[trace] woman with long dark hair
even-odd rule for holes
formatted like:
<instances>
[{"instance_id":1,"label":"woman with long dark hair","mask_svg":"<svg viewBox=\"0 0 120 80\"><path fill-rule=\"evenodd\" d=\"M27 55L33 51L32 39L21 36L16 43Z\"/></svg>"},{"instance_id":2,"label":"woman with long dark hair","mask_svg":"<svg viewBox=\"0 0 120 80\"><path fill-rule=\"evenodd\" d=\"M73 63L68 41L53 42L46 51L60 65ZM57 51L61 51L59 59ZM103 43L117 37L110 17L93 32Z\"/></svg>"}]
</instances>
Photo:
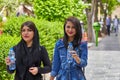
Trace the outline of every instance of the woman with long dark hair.
<instances>
[{"instance_id":1,"label":"woman with long dark hair","mask_svg":"<svg viewBox=\"0 0 120 80\"><path fill-rule=\"evenodd\" d=\"M42 47L39 43L39 36L38 31L35 25L32 21L28 21L24 22L21 26L21 35L22 39L21 40L17 45L13 47L14 53L15 51L16 64L16 68L15 70L11 70L10 71L9 66L11 63L10 59L8 56L5 60L7 67L7 71L10 73L14 73L15 71L15 79L13 80L42 80L42 75L40 74L45 73L52 71L51 70L51 66L47 51L43 45ZM41 67L41 62L43 62L43 67Z\"/></svg>"},{"instance_id":2,"label":"woman with long dark hair","mask_svg":"<svg viewBox=\"0 0 120 80\"><path fill-rule=\"evenodd\" d=\"M64 25L64 35L63 39L58 40L56 43L54 51L54 55L52 64L52 68L50 80L54 80L55 76L56 78L56 80L85 80L85 77L83 72L82 69L84 67L87 65L87 58L88 52L87 43L86 41L82 41L82 33L80 21L77 18L73 17L68 17L65 22ZM72 44L73 49L70 53L69 48L69 44Z\"/></svg>"}]
</instances>

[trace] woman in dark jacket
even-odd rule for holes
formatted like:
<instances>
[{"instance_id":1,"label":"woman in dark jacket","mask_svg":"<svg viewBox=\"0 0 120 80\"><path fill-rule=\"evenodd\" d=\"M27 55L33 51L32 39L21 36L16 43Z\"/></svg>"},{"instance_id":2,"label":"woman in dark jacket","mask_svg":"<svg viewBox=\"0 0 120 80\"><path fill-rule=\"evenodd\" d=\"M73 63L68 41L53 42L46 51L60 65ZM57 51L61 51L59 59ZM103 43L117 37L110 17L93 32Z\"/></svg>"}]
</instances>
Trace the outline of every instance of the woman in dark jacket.
<instances>
[{"instance_id":1,"label":"woman in dark jacket","mask_svg":"<svg viewBox=\"0 0 120 80\"><path fill-rule=\"evenodd\" d=\"M16 63L16 69L14 70L9 70L9 66L11 63L9 58L8 56L5 60L7 67L7 71L10 73L14 73L15 71L15 79L13 80L42 80L42 75L40 75L51 71L51 67L50 62L47 51L46 51L45 47L39 45L39 36L38 31L34 23L30 21L27 21L25 22L21 25L21 35L22 39L21 40L17 45L13 47L14 53L15 51ZM43 62L43 66L45 67L41 67L41 62Z\"/></svg>"}]
</instances>

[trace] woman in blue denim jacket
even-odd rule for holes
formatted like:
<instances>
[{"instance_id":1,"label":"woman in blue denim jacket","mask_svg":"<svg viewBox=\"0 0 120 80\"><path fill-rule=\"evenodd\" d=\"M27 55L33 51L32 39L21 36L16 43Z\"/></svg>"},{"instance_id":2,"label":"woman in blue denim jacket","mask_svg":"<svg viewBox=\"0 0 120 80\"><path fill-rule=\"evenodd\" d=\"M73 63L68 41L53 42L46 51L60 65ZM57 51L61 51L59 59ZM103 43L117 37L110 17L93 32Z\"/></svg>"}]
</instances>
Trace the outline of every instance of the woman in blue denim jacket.
<instances>
[{"instance_id":1,"label":"woman in blue denim jacket","mask_svg":"<svg viewBox=\"0 0 120 80\"><path fill-rule=\"evenodd\" d=\"M76 18L74 17L70 17L68 18L67 18L64 24L64 35L63 39L58 40L56 43L54 51L54 55L52 64L52 68L50 80L54 80L55 76L56 78L56 80L85 80L85 77L83 72L82 69L84 67L87 65L87 58L88 54L87 43L88 42L82 41L82 33L80 21ZM71 43L72 43L73 47L73 50L70 52L68 52L68 44ZM68 54L69 56L70 54L72 59L69 62L70 55L68 58Z\"/></svg>"}]
</instances>

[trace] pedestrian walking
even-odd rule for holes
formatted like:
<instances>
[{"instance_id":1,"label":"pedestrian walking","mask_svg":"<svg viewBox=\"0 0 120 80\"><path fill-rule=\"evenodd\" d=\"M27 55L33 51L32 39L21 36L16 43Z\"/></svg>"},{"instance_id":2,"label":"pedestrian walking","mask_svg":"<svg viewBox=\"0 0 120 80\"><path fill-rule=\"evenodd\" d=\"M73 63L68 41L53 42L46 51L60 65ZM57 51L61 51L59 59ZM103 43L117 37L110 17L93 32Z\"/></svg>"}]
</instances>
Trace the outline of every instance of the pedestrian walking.
<instances>
[{"instance_id":1,"label":"pedestrian walking","mask_svg":"<svg viewBox=\"0 0 120 80\"><path fill-rule=\"evenodd\" d=\"M118 36L118 31L119 27L118 29L119 22L119 20L116 14L114 20L113 18L113 22L115 33L115 35Z\"/></svg>"},{"instance_id":2,"label":"pedestrian walking","mask_svg":"<svg viewBox=\"0 0 120 80\"><path fill-rule=\"evenodd\" d=\"M68 17L70 18L67 18L64 24L64 34L63 39L59 39L56 43L54 51L54 55L52 64L52 68L50 80L54 80L55 76L56 78L56 80L86 80L84 75L84 71L83 73L82 68L86 66L87 65L87 61L88 53L87 43L86 41L82 41L82 30L80 22L77 18L73 17ZM72 49L70 52L70 48L72 47Z\"/></svg>"},{"instance_id":3,"label":"pedestrian walking","mask_svg":"<svg viewBox=\"0 0 120 80\"><path fill-rule=\"evenodd\" d=\"M110 36L110 32L111 22L111 17L108 15L106 19L106 23L107 31L108 36Z\"/></svg>"},{"instance_id":4,"label":"pedestrian walking","mask_svg":"<svg viewBox=\"0 0 120 80\"><path fill-rule=\"evenodd\" d=\"M7 66L7 71L10 73L15 73L15 75L14 80L43 80L41 74L50 72L51 70L51 66L47 51L45 47L40 45L39 42L39 36L38 31L35 25L32 21L28 21L24 22L21 26L21 35L22 39L21 40L17 45L13 47L13 49L15 53L15 57L16 59L15 64L16 68L14 70L10 70L9 68L12 63L9 57L6 57L5 61ZM40 63L43 62L43 64ZM43 67L40 66L42 65Z\"/></svg>"}]
</instances>

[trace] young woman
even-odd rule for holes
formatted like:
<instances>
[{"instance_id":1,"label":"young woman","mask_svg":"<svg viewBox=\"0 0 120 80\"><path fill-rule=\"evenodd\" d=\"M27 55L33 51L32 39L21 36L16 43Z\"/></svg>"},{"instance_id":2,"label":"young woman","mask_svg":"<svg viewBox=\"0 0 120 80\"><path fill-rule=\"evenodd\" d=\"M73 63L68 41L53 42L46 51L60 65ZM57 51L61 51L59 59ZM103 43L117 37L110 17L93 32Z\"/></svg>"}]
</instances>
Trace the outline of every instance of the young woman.
<instances>
[{"instance_id":1,"label":"young woman","mask_svg":"<svg viewBox=\"0 0 120 80\"><path fill-rule=\"evenodd\" d=\"M52 68L50 80L54 80L55 76L56 78L56 80L85 80L85 77L83 72L82 69L84 67L87 65L87 54L88 56L87 42L81 41L82 39L82 34L80 21L76 18L74 17L70 17L68 18L67 18L64 24L64 35L63 39L58 40L56 43L54 51L54 55L52 64ZM72 43L73 47L73 51L72 52L68 52L68 44L71 43ZM68 55L71 55L71 62L69 62L69 58Z\"/></svg>"},{"instance_id":2,"label":"young woman","mask_svg":"<svg viewBox=\"0 0 120 80\"><path fill-rule=\"evenodd\" d=\"M51 70L51 66L47 51L46 51L45 47L41 46L40 47L39 40L39 36L38 31L34 23L30 21L28 21L24 22L21 26L21 35L22 39L21 40L17 45L13 47L15 53L16 61L16 69L14 70L9 70L9 66L11 63L9 58L8 56L5 60L7 67L7 71L10 73L14 73L15 71L15 79L13 80L42 80L42 75L40 74L45 73L52 71ZM41 62L43 62L43 66L45 67L41 67Z\"/></svg>"}]
</instances>

